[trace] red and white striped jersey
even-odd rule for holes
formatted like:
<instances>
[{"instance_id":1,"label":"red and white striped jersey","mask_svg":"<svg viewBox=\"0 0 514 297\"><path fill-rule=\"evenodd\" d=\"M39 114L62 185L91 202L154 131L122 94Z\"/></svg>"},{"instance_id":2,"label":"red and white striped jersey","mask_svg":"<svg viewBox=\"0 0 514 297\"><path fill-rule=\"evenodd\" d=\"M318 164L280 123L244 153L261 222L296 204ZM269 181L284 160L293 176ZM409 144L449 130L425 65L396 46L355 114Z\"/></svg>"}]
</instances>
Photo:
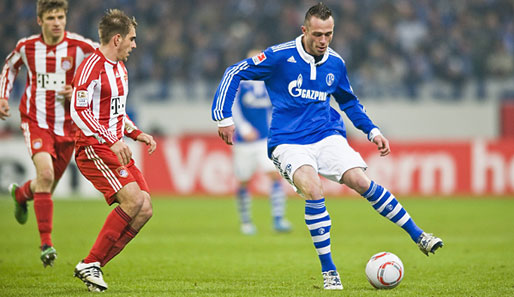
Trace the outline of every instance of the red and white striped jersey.
<instances>
[{"instance_id":1,"label":"red and white striped jersey","mask_svg":"<svg viewBox=\"0 0 514 297\"><path fill-rule=\"evenodd\" d=\"M74 122L80 129L82 133L77 140L77 146L104 143L111 145L120 140L126 135L134 139L141 133L134 124L127 116L125 111L128 92L128 76L127 69L122 61L115 62L108 60L98 49L80 65L72 84L74 88L71 101L71 115Z\"/></svg>"},{"instance_id":2,"label":"red and white striped jersey","mask_svg":"<svg viewBox=\"0 0 514 297\"><path fill-rule=\"evenodd\" d=\"M26 120L36 122L40 128L47 129L60 136L72 136L73 127L69 111L69 102L56 93L62 90L64 86L71 84L75 71L84 59L94 51L98 44L75 33L65 32L63 40L58 44L50 46L45 43L41 34L21 39L14 50L8 55L0 77L0 98L8 99L12 90L13 83L22 65L27 68L27 81L25 91L20 102L19 108L22 121Z\"/></svg>"}]
</instances>

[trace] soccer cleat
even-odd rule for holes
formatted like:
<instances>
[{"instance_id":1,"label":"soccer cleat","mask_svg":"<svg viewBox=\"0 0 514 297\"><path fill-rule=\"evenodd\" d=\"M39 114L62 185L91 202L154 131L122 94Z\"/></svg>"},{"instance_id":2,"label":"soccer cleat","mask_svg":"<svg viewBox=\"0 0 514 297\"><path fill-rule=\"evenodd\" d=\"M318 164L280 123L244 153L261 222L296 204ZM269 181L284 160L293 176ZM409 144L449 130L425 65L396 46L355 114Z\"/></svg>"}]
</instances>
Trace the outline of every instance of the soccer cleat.
<instances>
[{"instance_id":1,"label":"soccer cleat","mask_svg":"<svg viewBox=\"0 0 514 297\"><path fill-rule=\"evenodd\" d=\"M273 226L275 231L277 232L284 233L291 232L292 229L291 224L287 219L281 218L275 218L273 222Z\"/></svg>"},{"instance_id":2,"label":"soccer cleat","mask_svg":"<svg viewBox=\"0 0 514 297\"><path fill-rule=\"evenodd\" d=\"M103 275L102 271L100 267L100 262L86 263L80 261L76 266L74 272L74 276L78 278L84 282L90 292L101 292L106 291L108 287L106 283L105 283L103 279Z\"/></svg>"},{"instance_id":3,"label":"soccer cleat","mask_svg":"<svg viewBox=\"0 0 514 297\"><path fill-rule=\"evenodd\" d=\"M46 244L41 247L41 254L40 258L45 268L48 266L53 266L53 264L55 260L57 257L57 253L55 248Z\"/></svg>"},{"instance_id":4,"label":"soccer cleat","mask_svg":"<svg viewBox=\"0 0 514 297\"><path fill-rule=\"evenodd\" d=\"M332 270L328 271L322 272L324 283L324 289L327 290L343 290L343 286L338 272L335 270Z\"/></svg>"},{"instance_id":5,"label":"soccer cleat","mask_svg":"<svg viewBox=\"0 0 514 297\"><path fill-rule=\"evenodd\" d=\"M255 235L257 231L255 225L252 223L242 223L241 226L241 232L245 235Z\"/></svg>"},{"instance_id":6,"label":"soccer cleat","mask_svg":"<svg viewBox=\"0 0 514 297\"><path fill-rule=\"evenodd\" d=\"M423 232L420 236L417 243L418 246L423 253L428 256L429 252L434 253L439 248L443 247L443 241L439 238L432 235L434 234Z\"/></svg>"},{"instance_id":7,"label":"soccer cleat","mask_svg":"<svg viewBox=\"0 0 514 297\"><path fill-rule=\"evenodd\" d=\"M17 202L15 193L17 188L18 188L18 184L13 183L8 186L8 189L14 202L15 206L14 212L15 218L19 224L24 224L27 222L28 216L27 203L19 203Z\"/></svg>"}]
</instances>

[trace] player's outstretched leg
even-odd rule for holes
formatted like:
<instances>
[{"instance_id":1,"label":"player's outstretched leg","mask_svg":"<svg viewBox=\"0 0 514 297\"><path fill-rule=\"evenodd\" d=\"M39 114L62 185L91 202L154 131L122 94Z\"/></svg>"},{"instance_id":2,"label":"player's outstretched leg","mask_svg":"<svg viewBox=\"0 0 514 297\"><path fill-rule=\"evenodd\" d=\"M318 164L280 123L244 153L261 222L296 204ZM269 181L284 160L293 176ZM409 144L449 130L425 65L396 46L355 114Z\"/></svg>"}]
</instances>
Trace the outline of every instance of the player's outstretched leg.
<instances>
[{"instance_id":1,"label":"player's outstretched leg","mask_svg":"<svg viewBox=\"0 0 514 297\"><path fill-rule=\"evenodd\" d=\"M275 231L279 232L283 232L283 233L291 231L291 225L289 221L285 217L285 209L286 197L280 180L274 180L270 192L270 197L271 209L273 220L273 226Z\"/></svg>"},{"instance_id":2,"label":"player's outstretched leg","mask_svg":"<svg viewBox=\"0 0 514 297\"><path fill-rule=\"evenodd\" d=\"M87 264L81 261L76 265L74 272L74 276L78 278L84 282L89 291L94 292L101 292L106 291L108 287L103 278L103 273L100 267L100 262L87 263Z\"/></svg>"},{"instance_id":3,"label":"player's outstretched leg","mask_svg":"<svg viewBox=\"0 0 514 297\"><path fill-rule=\"evenodd\" d=\"M240 218L241 224L241 232L246 235L254 235L256 232L256 226L252 223L251 214L251 197L246 186L240 186L237 191L237 198L238 210Z\"/></svg>"},{"instance_id":4,"label":"player's outstretched leg","mask_svg":"<svg viewBox=\"0 0 514 297\"><path fill-rule=\"evenodd\" d=\"M362 196L366 198L377 212L405 230L411 237L413 241L417 244L422 252L427 255L430 252L434 253L439 248L443 246L443 242L441 239L426 233L416 225L408 213L391 193L386 189L372 181L369 188Z\"/></svg>"},{"instance_id":5,"label":"player's outstretched leg","mask_svg":"<svg viewBox=\"0 0 514 297\"><path fill-rule=\"evenodd\" d=\"M44 244L46 245L41 246L41 253L40 258L45 268L48 266L53 266L54 261L57 257L57 253L55 248L49 245Z\"/></svg>"},{"instance_id":6,"label":"player's outstretched leg","mask_svg":"<svg viewBox=\"0 0 514 297\"><path fill-rule=\"evenodd\" d=\"M14 202L14 214L16 221L20 224L25 224L28 218L28 212L26 199L24 202L16 198L16 190L18 189L18 185L15 183L13 183L9 185L8 189Z\"/></svg>"},{"instance_id":7,"label":"player's outstretched leg","mask_svg":"<svg viewBox=\"0 0 514 297\"><path fill-rule=\"evenodd\" d=\"M305 211L305 221L309 230L321 263L324 282L324 289L329 290L342 290L343 288L340 278L332 259L331 254L330 236L331 220L328 212L325 206L325 199L322 198L318 200L306 200Z\"/></svg>"}]
</instances>

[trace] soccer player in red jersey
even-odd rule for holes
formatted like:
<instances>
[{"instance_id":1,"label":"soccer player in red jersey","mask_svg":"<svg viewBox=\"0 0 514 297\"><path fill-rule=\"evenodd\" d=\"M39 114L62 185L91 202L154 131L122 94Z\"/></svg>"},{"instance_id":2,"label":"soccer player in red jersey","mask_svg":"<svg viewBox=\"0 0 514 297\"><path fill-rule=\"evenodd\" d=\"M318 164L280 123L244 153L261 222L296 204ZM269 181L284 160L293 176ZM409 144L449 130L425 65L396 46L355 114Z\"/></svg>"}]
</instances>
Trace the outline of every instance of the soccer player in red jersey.
<instances>
[{"instance_id":1,"label":"soccer player in red jersey","mask_svg":"<svg viewBox=\"0 0 514 297\"><path fill-rule=\"evenodd\" d=\"M76 143L75 160L81 172L104 196L108 204L119 203L108 216L88 256L78 263L75 268L75 276L81 279L91 291L103 291L107 289L107 285L103 279L101 268L122 250L152 216L152 206L147 183L134 162L131 151L123 141L124 135L147 144L149 154L156 150L156 143L151 136L140 131L132 122L125 113L128 90L128 74L124 64L130 53L136 46L136 21L118 9L111 9L102 18L99 24L100 46L93 54L80 65L73 82L73 90L71 102L71 116L81 131Z\"/></svg>"},{"instance_id":2,"label":"soccer player in red jersey","mask_svg":"<svg viewBox=\"0 0 514 297\"><path fill-rule=\"evenodd\" d=\"M40 258L44 266L52 266L57 254L52 242L51 235L53 224L53 208L52 193L70 161L73 151L75 129L70 116L69 107L72 90L71 83L76 69L84 59L92 53L98 45L80 35L65 31L66 15L68 8L67 0L37 0L37 21L41 28L41 34L35 35L19 40L15 48L8 56L0 76L0 119L10 116L8 100L15 79L23 64L27 70L27 84L19 106L22 129L27 147L36 169L36 177L26 182L20 187L14 183L8 187L15 203L15 218L22 225L28 218L27 201L34 200L34 208L41 240L41 253Z\"/></svg>"}]
</instances>

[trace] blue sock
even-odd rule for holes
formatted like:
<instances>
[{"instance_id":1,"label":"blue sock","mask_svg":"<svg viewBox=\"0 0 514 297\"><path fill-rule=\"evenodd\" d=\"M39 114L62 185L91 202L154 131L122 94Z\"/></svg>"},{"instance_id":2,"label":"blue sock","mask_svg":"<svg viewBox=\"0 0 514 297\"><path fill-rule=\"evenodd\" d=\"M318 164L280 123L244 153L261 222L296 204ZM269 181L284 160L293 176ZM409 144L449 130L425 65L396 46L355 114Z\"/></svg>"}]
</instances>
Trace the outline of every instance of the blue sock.
<instances>
[{"instance_id":1,"label":"blue sock","mask_svg":"<svg viewBox=\"0 0 514 297\"><path fill-rule=\"evenodd\" d=\"M239 187L237 191L237 197L238 209L240 217L241 223L251 223L251 197L246 187Z\"/></svg>"},{"instance_id":2,"label":"blue sock","mask_svg":"<svg viewBox=\"0 0 514 297\"><path fill-rule=\"evenodd\" d=\"M410 236L415 243L418 239L421 234L424 231L418 227L407 212L392 194L386 189L372 181L369 188L362 196L368 200L376 211L397 225L403 228Z\"/></svg>"},{"instance_id":3,"label":"blue sock","mask_svg":"<svg viewBox=\"0 0 514 297\"><path fill-rule=\"evenodd\" d=\"M331 220L325 206L325 199L322 198L318 200L306 200L305 211L305 221L309 230L321 263L322 268L322 272L336 269L331 256L330 234L331 224Z\"/></svg>"},{"instance_id":4,"label":"blue sock","mask_svg":"<svg viewBox=\"0 0 514 297\"><path fill-rule=\"evenodd\" d=\"M282 185L280 181L274 181L271 188L270 193L270 198L272 217L273 217L275 222L279 222L283 218L285 211L285 203L286 199L285 194L283 190Z\"/></svg>"}]
</instances>

